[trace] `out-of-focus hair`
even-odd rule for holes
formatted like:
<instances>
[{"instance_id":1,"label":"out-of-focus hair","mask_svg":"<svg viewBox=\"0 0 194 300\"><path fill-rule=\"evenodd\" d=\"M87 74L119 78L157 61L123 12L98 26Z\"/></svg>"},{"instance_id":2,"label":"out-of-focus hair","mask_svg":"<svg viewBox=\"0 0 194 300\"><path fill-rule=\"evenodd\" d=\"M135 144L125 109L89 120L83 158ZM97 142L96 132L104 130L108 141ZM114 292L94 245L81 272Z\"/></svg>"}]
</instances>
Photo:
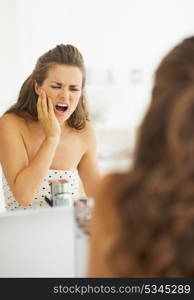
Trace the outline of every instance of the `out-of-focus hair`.
<instances>
[{"instance_id":1,"label":"out-of-focus hair","mask_svg":"<svg viewBox=\"0 0 194 300\"><path fill-rule=\"evenodd\" d=\"M184 40L167 54L161 62L155 73L155 80L152 93L151 103L140 127L134 157L134 164L128 173L124 175L116 175L112 178L109 196L113 198L120 218L119 239L106 253L107 268L112 276L127 277L135 276L150 277L194 277L194 271L194 151L194 36Z\"/></svg>"}]
</instances>

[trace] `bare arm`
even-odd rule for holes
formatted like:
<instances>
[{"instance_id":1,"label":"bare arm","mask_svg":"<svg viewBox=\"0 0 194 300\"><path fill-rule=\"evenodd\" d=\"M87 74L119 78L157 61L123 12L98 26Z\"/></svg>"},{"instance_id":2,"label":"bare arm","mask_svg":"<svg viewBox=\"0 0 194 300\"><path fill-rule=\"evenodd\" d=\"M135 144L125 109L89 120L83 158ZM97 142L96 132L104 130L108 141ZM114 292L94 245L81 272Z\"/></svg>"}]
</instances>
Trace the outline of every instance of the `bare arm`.
<instances>
[{"instance_id":1,"label":"bare arm","mask_svg":"<svg viewBox=\"0 0 194 300\"><path fill-rule=\"evenodd\" d=\"M81 179L82 180L85 192L88 197L93 197L94 191L94 189L99 182L101 177L96 156L96 140L95 133L93 128L90 124L89 127L86 139L87 146L87 150L83 156L79 164L78 169Z\"/></svg>"},{"instance_id":2,"label":"bare arm","mask_svg":"<svg viewBox=\"0 0 194 300\"><path fill-rule=\"evenodd\" d=\"M8 115L3 117L0 122L0 157L3 171L14 196L19 203L25 206L30 204L33 200L34 196L41 184L43 179L46 175L51 164L58 144L60 131L60 127L55 118L51 101L47 110L46 97L45 96L39 99L38 108L39 118L45 130L45 139L32 161L29 162L22 135L21 129L15 116Z\"/></svg>"}]
</instances>

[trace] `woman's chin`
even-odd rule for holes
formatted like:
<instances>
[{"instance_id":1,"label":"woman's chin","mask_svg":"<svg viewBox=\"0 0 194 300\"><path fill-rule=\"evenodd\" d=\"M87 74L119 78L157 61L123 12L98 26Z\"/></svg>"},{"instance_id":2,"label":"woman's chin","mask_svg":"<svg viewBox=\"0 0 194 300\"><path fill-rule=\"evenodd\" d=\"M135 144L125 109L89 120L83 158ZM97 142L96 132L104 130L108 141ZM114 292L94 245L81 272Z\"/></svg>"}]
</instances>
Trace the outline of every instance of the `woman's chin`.
<instances>
[{"instance_id":1,"label":"woman's chin","mask_svg":"<svg viewBox=\"0 0 194 300\"><path fill-rule=\"evenodd\" d=\"M66 111L62 113L63 112L58 112L56 109L54 112L56 117L59 123L62 124L66 122L71 116L74 111L73 111L69 109L67 110Z\"/></svg>"},{"instance_id":2,"label":"woman's chin","mask_svg":"<svg viewBox=\"0 0 194 300\"><path fill-rule=\"evenodd\" d=\"M69 118L71 116L66 115L62 116L62 115L55 114L56 117L60 125L64 124Z\"/></svg>"},{"instance_id":3,"label":"woman's chin","mask_svg":"<svg viewBox=\"0 0 194 300\"><path fill-rule=\"evenodd\" d=\"M59 123L62 124L67 121L68 118L66 117L59 116L61 117L57 116L56 116Z\"/></svg>"}]
</instances>

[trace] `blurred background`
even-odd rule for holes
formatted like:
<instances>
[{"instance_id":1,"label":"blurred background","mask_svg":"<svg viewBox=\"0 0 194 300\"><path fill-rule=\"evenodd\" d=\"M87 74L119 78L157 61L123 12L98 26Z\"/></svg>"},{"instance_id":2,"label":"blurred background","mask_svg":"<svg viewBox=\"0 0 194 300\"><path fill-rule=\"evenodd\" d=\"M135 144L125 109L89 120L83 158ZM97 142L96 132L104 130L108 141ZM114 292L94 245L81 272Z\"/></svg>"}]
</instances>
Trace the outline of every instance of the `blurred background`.
<instances>
[{"instance_id":1,"label":"blurred background","mask_svg":"<svg viewBox=\"0 0 194 300\"><path fill-rule=\"evenodd\" d=\"M48 50L61 43L75 45L83 53L87 70L87 83L86 88L91 116L93 123L96 128L98 148L97 154L102 173L107 173L115 170L124 171L129 167L132 160L132 155L138 127L149 104L154 72L161 59L168 51L172 47L184 38L194 34L194 20L193 16L194 6L194 0L69 0L0 0L0 34L1 38L0 59L0 74L1 90L0 115L15 101L22 83L32 71L38 57ZM3 202L0 200L0 210L3 210ZM0 199L3 199L1 188L0 190Z\"/></svg>"}]
</instances>

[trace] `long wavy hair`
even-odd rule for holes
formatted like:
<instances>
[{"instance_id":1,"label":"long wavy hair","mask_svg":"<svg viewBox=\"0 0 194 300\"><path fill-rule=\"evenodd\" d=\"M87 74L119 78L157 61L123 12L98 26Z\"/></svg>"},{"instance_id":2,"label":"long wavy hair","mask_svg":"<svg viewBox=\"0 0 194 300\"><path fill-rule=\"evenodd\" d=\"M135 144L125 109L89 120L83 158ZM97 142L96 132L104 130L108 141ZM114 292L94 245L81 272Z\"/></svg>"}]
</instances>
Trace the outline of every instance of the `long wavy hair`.
<instances>
[{"instance_id":1,"label":"long wavy hair","mask_svg":"<svg viewBox=\"0 0 194 300\"><path fill-rule=\"evenodd\" d=\"M83 57L77 48L71 45L67 45L61 44L50 50L42 55L38 60L33 71L29 77L25 80L20 90L18 98L16 103L9 108L5 113L11 113L19 115L25 119L29 118L35 121L38 121L37 107L36 107L38 96L35 91L35 81L41 86L46 78L48 73L49 69L57 64L69 65L78 67L82 72L83 76L82 85L82 94L76 109L67 121L68 125L78 130L84 128L87 119L89 120L88 110L85 92L84 89L85 88L86 74Z\"/></svg>"},{"instance_id":2,"label":"long wavy hair","mask_svg":"<svg viewBox=\"0 0 194 300\"><path fill-rule=\"evenodd\" d=\"M108 195L116 202L116 209L120 217L117 242L107 252L107 268L112 275L118 277L194 277L194 36L184 40L167 54L161 62L155 73L155 79L152 92L151 103L140 127L137 140L134 157L134 164L127 174L114 175L111 182L111 190Z\"/></svg>"}]
</instances>

